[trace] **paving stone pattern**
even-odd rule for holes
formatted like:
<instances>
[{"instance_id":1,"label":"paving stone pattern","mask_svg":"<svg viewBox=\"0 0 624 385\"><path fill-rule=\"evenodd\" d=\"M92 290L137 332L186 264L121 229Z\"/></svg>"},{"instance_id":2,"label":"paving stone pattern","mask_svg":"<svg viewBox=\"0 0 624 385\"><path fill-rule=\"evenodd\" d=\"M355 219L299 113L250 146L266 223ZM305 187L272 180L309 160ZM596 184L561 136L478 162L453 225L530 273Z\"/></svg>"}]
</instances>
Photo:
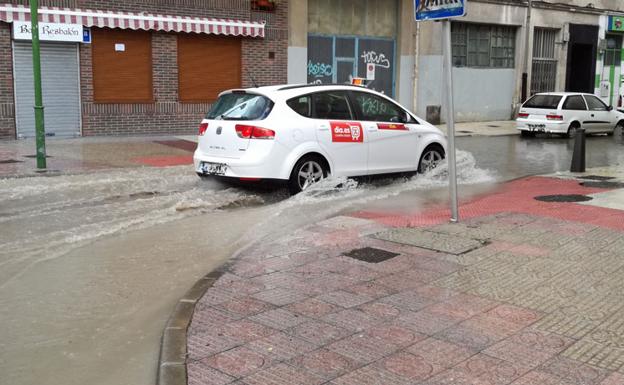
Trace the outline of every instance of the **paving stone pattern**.
<instances>
[{"instance_id":1,"label":"paving stone pattern","mask_svg":"<svg viewBox=\"0 0 624 385\"><path fill-rule=\"evenodd\" d=\"M287 239L246 251L199 301L188 334L188 381L189 385L212 384L271 385L323 384L338 385L624 385L624 233L594 225L521 214L502 213L453 224L443 224L422 229L389 230L371 221L340 216L289 235ZM345 256L350 250L367 246L399 254L380 263L370 263Z\"/></svg>"}]
</instances>

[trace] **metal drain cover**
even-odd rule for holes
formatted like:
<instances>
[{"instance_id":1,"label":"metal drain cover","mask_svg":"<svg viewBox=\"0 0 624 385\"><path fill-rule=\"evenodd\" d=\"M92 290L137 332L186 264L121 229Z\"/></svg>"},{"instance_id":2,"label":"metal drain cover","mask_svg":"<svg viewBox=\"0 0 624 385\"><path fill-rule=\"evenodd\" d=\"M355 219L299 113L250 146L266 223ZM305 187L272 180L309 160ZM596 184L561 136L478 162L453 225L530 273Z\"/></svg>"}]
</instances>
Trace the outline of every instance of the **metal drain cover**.
<instances>
[{"instance_id":1,"label":"metal drain cover","mask_svg":"<svg viewBox=\"0 0 624 385\"><path fill-rule=\"evenodd\" d=\"M498 125L487 125L487 127L496 128L500 128L500 126Z\"/></svg>"},{"instance_id":2,"label":"metal drain cover","mask_svg":"<svg viewBox=\"0 0 624 385\"><path fill-rule=\"evenodd\" d=\"M377 263L382 262L395 257L399 255L399 254L380 249L369 247L364 247L366 248L354 249L344 255L358 260L370 263Z\"/></svg>"},{"instance_id":3,"label":"metal drain cover","mask_svg":"<svg viewBox=\"0 0 624 385\"><path fill-rule=\"evenodd\" d=\"M601 181L592 181L588 182L584 182L580 183L581 185L585 187L596 188L615 189L620 188L624 188L624 183L617 182Z\"/></svg>"},{"instance_id":4,"label":"metal drain cover","mask_svg":"<svg viewBox=\"0 0 624 385\"><path fill-rule=\"evenodd\" d=\"M462 130L456 132L458 133L462 133L466 134L473 133L472 131Z\"/></svg>"},{"instance_id":5,"label":"metal drain cover","mask_svg":"<svg viewBox=\"0 0 624 385\"><path fill-rule=\"evenodd\" d=\"M574 194L568 195L552 195L538 196L533 198L538 201L547 202L583 202L588 201L594 198L584 195Z\"/></svg>"},{"instance_id":6,"label":"metal drain cover","mask_svg":"<svg viewBox=\"0 0 624 385\"><path fill-rule=\"evenodd\" d=\"M612 177L604 176L594 175L590 175L586 176L581 176L576 178L578 179L594 181L606 181L611 180L616 178Z\"/></svg>"},{"instance_id":7,"label":"metal drain cover","mask_svg":"<svg viewBox=\"0 0 624 385\"><path fill-rule=\"evenodd\" d=\"M22 163L23 161L13 159L10 159L6 160L0 160L0 164L9 164L18 163Z\"/></svg>"}]
</instances>

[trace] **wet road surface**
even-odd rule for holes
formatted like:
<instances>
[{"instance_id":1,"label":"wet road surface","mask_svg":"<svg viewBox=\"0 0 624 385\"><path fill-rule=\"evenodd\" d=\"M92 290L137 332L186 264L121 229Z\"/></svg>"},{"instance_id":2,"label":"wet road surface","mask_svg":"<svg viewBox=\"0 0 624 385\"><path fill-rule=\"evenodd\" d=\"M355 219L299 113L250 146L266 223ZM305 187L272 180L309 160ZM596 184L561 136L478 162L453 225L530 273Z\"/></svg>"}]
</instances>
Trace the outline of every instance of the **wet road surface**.
<instances>
[{"instance_id":1,"label":"wet road surface","mask_svg":"<svg viewBox=\"0 0 624 385\"><path fill-rule=\"evenodd\" d=\"M415 210L431 204L444 204L447 200L445 167L441 167L430 174L409 179L381 179L368 183L345 180L331 181L290 199L284 191L269 192L229 187L197 178L188 165L165 168L124 169L85 175L0 180L0 323L0 372L4 384L151 384L155 379L160 336L164 325L176 301L197 279L229 258L236 251L257 241L261 242L340 213L362 209ZM466 198L489 191L499 182L527 175L550 173L569 169L573 141L559 139L506 137L474 137L458 139L458 169L461 197ZM621 138L595 137L587 140L587 167L624 163Z\"/></svg>"}]
</instances>

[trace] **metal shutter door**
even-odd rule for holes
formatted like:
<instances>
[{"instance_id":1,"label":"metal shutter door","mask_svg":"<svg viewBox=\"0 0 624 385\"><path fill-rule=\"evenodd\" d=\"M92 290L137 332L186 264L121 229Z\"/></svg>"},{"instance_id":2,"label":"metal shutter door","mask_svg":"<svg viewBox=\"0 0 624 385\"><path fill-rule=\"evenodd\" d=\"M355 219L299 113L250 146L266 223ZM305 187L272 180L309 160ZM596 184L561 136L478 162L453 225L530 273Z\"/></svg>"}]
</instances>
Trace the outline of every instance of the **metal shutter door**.
<instances>
[{"instance_id":1,"label":"metal shutter door","mask_svg":"<svg viewBox=\"0 0 624 385\"><path fill-rule=\"evenodd\" d=\"M81 118L79 81L78 44L41 43L41 52L42 84L43 95L45 130L47 135L60 136L75 136L80 135ZM34 81L32 65L32 50L30 42L14 42L14 68L16 91L16 114L17 132L19 137L31 137L35 135L34 102Z\"/></svg>"}]
</instances>

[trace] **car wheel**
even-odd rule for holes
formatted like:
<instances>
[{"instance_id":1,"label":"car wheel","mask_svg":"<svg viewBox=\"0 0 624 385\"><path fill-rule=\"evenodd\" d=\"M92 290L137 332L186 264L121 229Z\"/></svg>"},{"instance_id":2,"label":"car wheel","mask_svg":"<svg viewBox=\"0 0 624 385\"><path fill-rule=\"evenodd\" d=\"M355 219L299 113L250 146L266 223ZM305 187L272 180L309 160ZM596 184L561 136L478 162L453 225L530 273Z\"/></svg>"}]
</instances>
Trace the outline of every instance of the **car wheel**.
<instances>
[{"instance_id":1,"label":"car wheel","mask_svg":"<svg viewBox=\"0 0 624 385\"><path fill-rule=\"evenodd\" d=\"M567 132L567 137L570 138L574 138L580 128L580 126L578 123L574 122L570 124L570 125Z\"/></svg>"},{"instance_id":2,"label":"car wheel","mask_svg":"<svg viewBox=\"0 0 624 385\"><path fill-rule=\"evenodd\" d=\"M526 130L521 130L520 133L521 137L535 137L535 132Z\"/></svg>"},{"instance_id":3,"label":"car wheel","mask_svg":"<svg viewBox=\"0 0 624 385\"><path fill-rule=\"evenodd\" d=\"M325 161L321 158L317 156L305 156L296 163L292 171L288 184L289 190L292 195L296 194L308 188L312 185L327 177L328 173L328 168Z\"/></svg>"},{"instance_id":4,"label":"car wheel","mask_svg":"<svg viewBox=\"0 0 624 385\"><path fill-rule=\"evenodd\" d=\"M616 135L621 137L624 132L624 122L618 122L615 127L613 131L609 132L608 135L611 136Z\"/></svg>"},{"instance_id":5,"label":"car wheel","mask_svg":"<svg viewBox=\"0 0 624 385\"><path fill-rule=\"evenodd\" d=\"M435 168L444 158L444 149L439 145L435 144L427 147L423 152L420 158L418 169L418 173L425 173Z\"/></svg>"}]
</instances>

